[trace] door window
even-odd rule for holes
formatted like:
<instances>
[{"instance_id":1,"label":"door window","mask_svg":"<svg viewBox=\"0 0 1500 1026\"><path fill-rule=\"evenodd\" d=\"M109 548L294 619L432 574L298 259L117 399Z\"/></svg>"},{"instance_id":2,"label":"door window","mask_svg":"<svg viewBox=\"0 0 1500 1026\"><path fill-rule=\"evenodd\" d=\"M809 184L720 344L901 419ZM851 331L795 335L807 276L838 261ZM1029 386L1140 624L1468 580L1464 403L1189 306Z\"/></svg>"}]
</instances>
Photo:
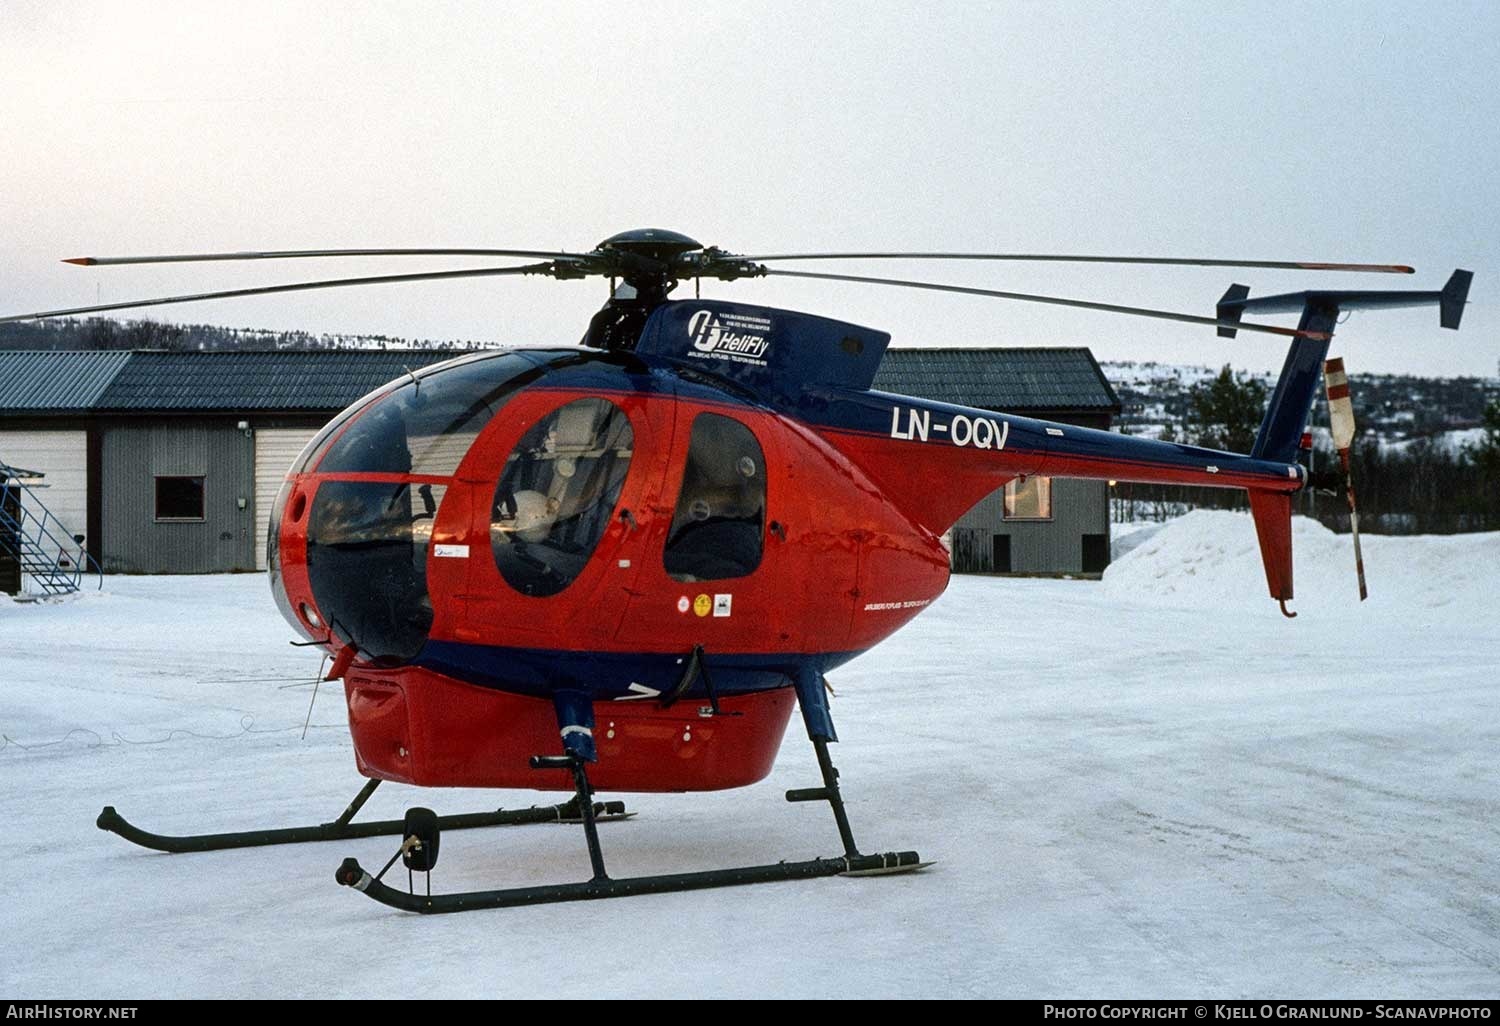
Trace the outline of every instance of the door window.
<instances>
[{"instance_id":1,"label":"door window","mask_svg":"<svg viewBox=\"0 0 1500 1026\"><path fill-rule=\"evenodd\" d=\"M706 412L694 420L683 481L664 553L665 570L676 580L687 582L736 578L750 575L758 566L762 557L766 504L766 469L763 451L752 432L740 421Z\"/></svg>"},{"instance_id":2,"label":"door window","mask_svg":"<svg viewBox=\"0 0 1500 1026\"><path fill-rule=\"evenodd\" d=\"M563 591L584 569L610 521L633 456L633 431L625 412L605 399L589 398L565 404L528 430L507 458L490 510L492 551L501 574L510 586L531 597L547 597Z\"/></svg>"}]
</instances>

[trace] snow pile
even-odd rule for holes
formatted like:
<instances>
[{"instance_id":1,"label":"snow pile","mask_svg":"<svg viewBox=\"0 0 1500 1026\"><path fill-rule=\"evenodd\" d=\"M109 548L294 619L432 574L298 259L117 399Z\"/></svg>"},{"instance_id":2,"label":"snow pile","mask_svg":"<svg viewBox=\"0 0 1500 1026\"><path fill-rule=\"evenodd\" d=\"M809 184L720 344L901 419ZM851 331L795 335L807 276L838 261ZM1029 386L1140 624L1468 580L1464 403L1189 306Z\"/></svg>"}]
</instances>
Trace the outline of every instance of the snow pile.
<instances>
[{"instance_id":1,"label":"snow pile","mask_svg":"<svg viewBox=\"0 0 1500 1026\"><path fill-rule=\"evenodd\" d=\"M1306 517L1293 517L1294 609L1317 609L1321 618L1346 610L1399 614L1455 608L1492 609L1500 597L1500 533L1441 536L1362 536L1370 599L1366 604L1357 601L1352 540ZM1212 609L1243 609L1271 616L1278 615L1275 604L1269 600L1253 522L1248 513L1199 510L1145 535L1113 563L1104 576L1105 595L1117 601Z\"/></svg>"},{"instance_id":2,"label":"snow pile","mask_svg":"<svg viewBox=\"0 0 1500 1026\"><path fill-rule=\"evenodd\" d=\"M1110 524L1111 560L1116 562L1125 555L1149 540L1165 526L1166 521L1141 521L1114 523Z\"/></svg>"}]
</instances>

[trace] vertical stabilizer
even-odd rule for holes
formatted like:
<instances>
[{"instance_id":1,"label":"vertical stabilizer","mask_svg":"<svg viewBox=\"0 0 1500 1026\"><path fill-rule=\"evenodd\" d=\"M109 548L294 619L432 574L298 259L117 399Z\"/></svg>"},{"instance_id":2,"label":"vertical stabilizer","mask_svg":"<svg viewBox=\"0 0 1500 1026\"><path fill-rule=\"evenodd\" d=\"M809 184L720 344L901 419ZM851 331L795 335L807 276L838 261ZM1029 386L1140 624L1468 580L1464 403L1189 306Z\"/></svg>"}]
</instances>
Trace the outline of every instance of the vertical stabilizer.
<instances>
[{"instance_id":1,"label":"vertical stabilizer","mask_svg":"<svg viewBox=\"0 0 1500 1026\"><path fill-rule=\"evenodd\" d=\"M1251 454L1258 458L1290 463L1295 461L1321 379L1323 367L1338 314L1337 307L1309 302L1302 313L1299 329L1325 334L1323 339L1298 338L1292 342Z\"/></svg>"},{"instance_id":2,"label":"vertical stabilizer","mask_svg":"<svg viewBox=\"0 0 1500 1026\"><path fill-rule=\"evenodd\" d=\"M1285 603L1293 598L1293 575L1291 521L1291 498L1289 494L1250 488L1248 494L1270 595L1281 604L1282 612L1290 617L1296 615L1287 610Z\"/></svg>"}]
</instances>

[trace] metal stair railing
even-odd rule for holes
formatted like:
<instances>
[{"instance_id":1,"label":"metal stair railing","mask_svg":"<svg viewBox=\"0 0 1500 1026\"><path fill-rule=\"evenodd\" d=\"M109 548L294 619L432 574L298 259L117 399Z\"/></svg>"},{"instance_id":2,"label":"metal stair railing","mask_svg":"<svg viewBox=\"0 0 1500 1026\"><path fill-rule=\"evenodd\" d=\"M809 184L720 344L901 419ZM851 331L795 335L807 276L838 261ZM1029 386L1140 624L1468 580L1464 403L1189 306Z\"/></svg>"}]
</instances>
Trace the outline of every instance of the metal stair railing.
<instances>
[{"instance_id":1,"label":"metal stair railing","mask_svg":"<svg viewBox=\"0 0 1500 1026\"><path fill-rule=\"evenodd\" d=\"M19 563L23 581L28 577L41 593L49 595L69 594L81 590L84 573L92 573L98 576L98 587L102 589L102 568L40 500L32 489L11 480L0 481L0 546ZM6 501L14 491L20 516L11 516Z\"/></svg>"}]
</instances>

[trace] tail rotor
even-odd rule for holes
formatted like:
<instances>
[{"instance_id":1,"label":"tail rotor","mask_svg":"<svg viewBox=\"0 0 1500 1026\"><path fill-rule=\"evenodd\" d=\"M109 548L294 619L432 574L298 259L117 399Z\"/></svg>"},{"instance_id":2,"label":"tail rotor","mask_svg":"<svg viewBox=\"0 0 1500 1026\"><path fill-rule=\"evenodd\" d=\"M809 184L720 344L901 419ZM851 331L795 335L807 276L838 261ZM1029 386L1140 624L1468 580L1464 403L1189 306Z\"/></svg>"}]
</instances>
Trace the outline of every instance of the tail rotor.
<instances>
[{"instance_id":1,"label":"tail rotor","mask_svg":"<svg viewBox=\"0 0 1500 1026\"><path fill-rule=\"evenodd\" d=\"M1350 451L1356 431L1349 384L1342 358L1331 358L1324 363L1324 375L1333 444L1338 453L1342 475L1342 485L1348 504L1360 600L1366 600L1368 595L1360 542L1358 510L1352 478Z\"/></svg>"}]
</instances>

